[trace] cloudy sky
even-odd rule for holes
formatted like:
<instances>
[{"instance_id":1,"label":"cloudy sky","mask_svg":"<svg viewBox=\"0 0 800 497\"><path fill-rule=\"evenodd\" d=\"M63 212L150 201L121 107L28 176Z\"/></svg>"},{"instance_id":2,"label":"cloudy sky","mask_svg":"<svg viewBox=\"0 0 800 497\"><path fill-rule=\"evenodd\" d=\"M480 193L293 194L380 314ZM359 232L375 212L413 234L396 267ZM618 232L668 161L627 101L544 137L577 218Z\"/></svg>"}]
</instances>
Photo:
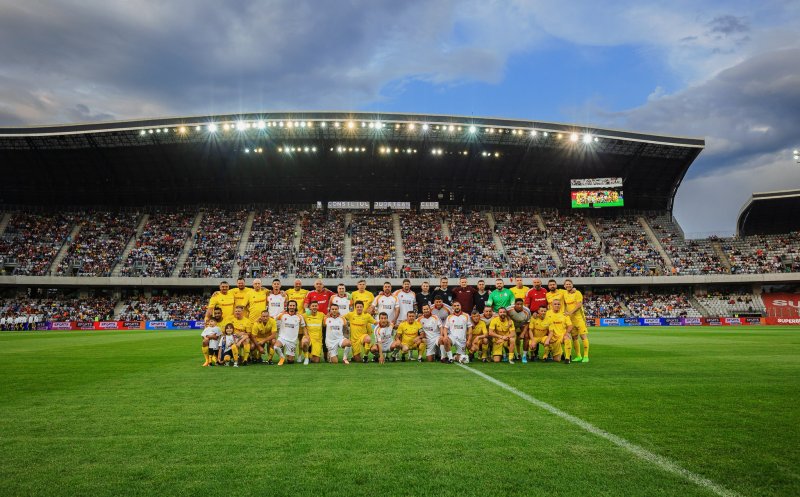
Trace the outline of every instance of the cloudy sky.
<instances>
[{"instance_id":1,"label":"cloudy sky","mask_svg":"<svg viewBox=\"0 0 800 497\"><path fill-rule=\"evenodd\" d=\"M738 210L752 192L800 187L800 166L793 162L791 150L800 146L800 1L692 0L598 2L594 1L306 0L243 1L172 0L168 2L89 0L36 1L0 0L0 126L265 110L363 110L458 114L547 120L707 138L707 148L688 173L677 195L675 213L688 235L733 231Z\"/></svg>"}]
</instances>

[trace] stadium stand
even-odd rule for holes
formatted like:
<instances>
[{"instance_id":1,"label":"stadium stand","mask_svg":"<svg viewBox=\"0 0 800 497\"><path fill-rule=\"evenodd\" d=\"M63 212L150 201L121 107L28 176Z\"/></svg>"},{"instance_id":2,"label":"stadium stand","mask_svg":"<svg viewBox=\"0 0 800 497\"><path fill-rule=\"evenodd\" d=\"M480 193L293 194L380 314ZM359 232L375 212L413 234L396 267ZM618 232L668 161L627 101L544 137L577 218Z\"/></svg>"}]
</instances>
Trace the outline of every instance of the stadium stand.
<instances>
[{"instance_id":1,"label":"stadium stand","mask_svg":"<svg viewBox=\"0 0 800 497\"><path fill-rule=\"evenodd\" d=\"M760 295L756 295L746 291L714 291L702 296L696 297L702 306L708 311L710 315L716 317L733 316L739 313L759 313L766 316L766 309Z\"/></svg>"},{"instance_id":2,"label":"stadium stand","mask_svg":"<svg viewBox=\"0 0 800 497\"><path fill-rule=\"evenodd\" d=\"M208 299L200 295L175 295L171 296L163 296L141 297L125 300L123 309L116 319L126 321L163 320L202 320L205 313L205 308Z\"/></svg>"},{"instance_id":3,"label":"stadium stand","mask_svg":"<svg viewBox=\"0 0 800 497\"><path fill-rule=\"evenodd\" d=\"M236 259L240 269L240 276L249 278L260 277L285 277L291 271L297 220L302 213L298 209L291 207L283 208L269 208L257 211L253 219L253 223L244 254Z\"/></svg>"},{"instance_id":4,"label":"stadium stand","mask_svg":"<svg viewBox=\"0 0 800 497\"><path fill-rule=\"evenodd\" d=\"M588 226L584 217L580 214L572 214L566 215L554 210L549 210L542 213L545 224L553 242L554 247L558 252L563 264L559 275L567 277L611 276L615 273L602 253L602 244L594 236Z\"/></svg>"},{"instance_id":5,"label":"stadium stand","mask_svg":"<svg viewBox=\"0 0 800 497\"><path fill-rule=\"evenodd\" d=\"M351 237L352 247L352 262L351 273L353 277L397 277L396 257L392 218L390 213L377 213L354 213L351 223L347 228L347 233Z\"/></svg>"},{"instance_id":6,"label":"stadium stand","mask_svg":"<svg viewBox=\"0 0 800 497\"><path fill-rule=\"evenodd\" d=\"M30 316L38 317L39 322L50 321L90 321L112 319L114 314L115 300L110 297L102 296L84 297L78 298L59 295L40 297L30 297L22 295L17 297L0 299L0 316L7 318L19 316L25 317Z\"/></svg>"},{"instance_id":7,"label":"stadium stand","mask_svg":"<svg viewBox=\"0 0 800 497\"><path fill-rule=\"evenodd\" d=\"M404 259L403 277L427 277L441 274L443 270L449 266L449 260L448 241L442 232L442 214L437 211L402 211L399 215L403 243Z\"/></svg>"},{"instance_id":8,"label":"stadium stand","mask_svg":"<svg viewBox=\"0 0 800 497\"><path fill-rule=\"evenodd\" d=\"M584 294L584 307L587 317L592 318L606 318L625 317L626 313L622 306L621 300L622 298L618 292L612 293L600 293Z\"/></svg>"},{"instance_id":9,"label":"stadium stand","mask_svg":"<svg viewBox=\"0 0 800 497\"><path fill-rule=\"evenodd\" d=\"M195 236L194 244L180 273L180 277L208 277L219 278L232 276L233 263L236 259L239 240L248 212L244 210L209 209L204 212L201 225Z\"/></svg>"},{"instance_id":10,"label":"stadium stand","mask_svg":"<svg viewBox=\"0 0 800 497\"><path fill-rule=\"evenodd\" d=\"M137 239L134 246L125 260L120 272L120 276L157 277L169 277L175 268L181 251L190 233L191 226L195 213L188 211L183 210L175 212L158 212L151 214L145 225L144 230Z\"/></svg>"},{"instance_id":11,"label":"stadium stand","mask_svg":"<svg viewBox=\"0 0 800 497\"><path fill-rule=\"evenodd\" d=\"M633 316L642 317L702 317L701 312L693 307L687 295L680 293L654 293L645 292L641 293L635 293L624 296L626 305Z\"/></svg>"},{"instance_id":12,"label":"stadium stand","mask_svg":"<svg viewBox=\"0 0 800 497\"><path fill-rule=\"evenodd\" d=\"M685 240L681 230L670 214L664 213L657 215L648 215L646 220L658 238L662 246L670 258L674 269L672 274L679 275L708 274L722 274L727 272L711 244L711 240Z\"/></svg>"},{"instance_id":13,"label":"stadium stand","mask_svg":"<svg viewBox=\"0 0 800 497\"><path fill-rule=\"evenodd\" d=\"M789 272L800 270L800 232L792 232L787 234L755 235L721 240L721 244L730 262L732 274L751 274Z\"/></svg>"},{"instance_id":14,"label":"stadium stand","mask_svg":"<svg viewBox=\"0 0 800 497\"><path fill-rule=\"evenodd\" d=\"M66 241L75 223L76 215L69 213L53 213L43 214L19 212L15 212L11 216L8 226L0 239L0 270L3 274L41 276L48 274L51 265L60 248Z\"/></svg>"},{"instance_id":15,"label":"stadium stand","mask_svg":"<svg viewBox=\"0 0 800 497\"><path fill-rule=\"evenodd\" d=\"M296 260L296 277L336 277L340 278L344 276L344 255L345 215L342 211L325 210L318 210L310 211L302 220L302 232L299 249Z\"/></svg>"},{"instance_id":16,"label":"stadium stand","mask_svg":"<svg viewBox=\"0 0 800 497\"><path fill-rule=\"evenodd\" d=\"M628 276L662 275L666 273L664 261L659 252L649 241L637 219L632 216L611 218L596 218L595 223L609 254L615 261L619 267L618 274Z\"/></svg>"},{"instance_id":17,"label":"stadium stand","mask_svg":"<svg viewBox=\"0 0 800 497\"><path fill-rule=\"evenodd\" d=\"M507 271L505 258L496 245L488 221L484 212L464 212L460 210L445 211L445 218L452 236L446 242L448 252L449 266L446 274L452 277L468 276L485 277L505 276Z\"/></svg>"},{"instance_id":18,"label":"stadium stand","mask_svg":"<svg viewBox=\"0 0 800 497\"><path fill-rule=\"evenodd\" d=\"M67 254L60 263L57 271L59 275L88 277L89 276L109 276L114 266L119 262L123 251L128 242L135 233L139 213L121 212L90 212L81 215L81 227L75 240L69 243Z\"/></svg>"},{"instance_id":19,"label":"stadium stand","mask_svg":"<svg viewBox=\"0 0 800 497\"><path fill-rule=\"evenodd\" d=\"M558 267L550 252L546 241L547 235L546 231L541 230L532 213L524 212L515 212L511 213L494 213L497 224L496 228L503 242L512 274L528 277L538 276L543 277L550 277L558 274Z\"/></svg>"}]
</instances>

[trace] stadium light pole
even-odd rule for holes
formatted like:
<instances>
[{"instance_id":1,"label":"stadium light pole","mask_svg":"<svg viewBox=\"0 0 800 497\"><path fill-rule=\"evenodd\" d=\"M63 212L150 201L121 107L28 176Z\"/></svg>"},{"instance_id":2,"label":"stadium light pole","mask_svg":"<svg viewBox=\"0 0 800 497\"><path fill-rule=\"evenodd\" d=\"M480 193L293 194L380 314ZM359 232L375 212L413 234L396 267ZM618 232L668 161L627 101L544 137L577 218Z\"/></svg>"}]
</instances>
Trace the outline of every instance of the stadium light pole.
<instances>
[{"instance_id":1,"label":"stadium light pole","mask_svg":"<svg viewBox=\"0 0 800 497\"><path fill-rule=\"evenodd\" d=\"M794 149L793 152L793 157L796 162L796 163L800 164L800 150L798 149Z\"/></svg>"}]
</instances>

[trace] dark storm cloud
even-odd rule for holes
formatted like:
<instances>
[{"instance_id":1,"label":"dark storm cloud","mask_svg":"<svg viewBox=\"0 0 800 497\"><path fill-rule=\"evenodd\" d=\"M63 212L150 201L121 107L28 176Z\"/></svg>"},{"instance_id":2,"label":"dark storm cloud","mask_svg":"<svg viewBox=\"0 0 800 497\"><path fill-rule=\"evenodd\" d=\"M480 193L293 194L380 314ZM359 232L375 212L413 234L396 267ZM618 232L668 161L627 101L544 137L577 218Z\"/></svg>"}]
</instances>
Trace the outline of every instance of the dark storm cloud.
<instances>
[{"instance_id":1,"label":"dark storm cloud","mask_svg":"<svg viewBox=\"0 0 800 497\"><path fill-rule=\"evenodd\" d=\"M729 35L748 32L750 29L744 18L731 15L725 15L714 18L709 24L711 32L725 35Z\"/></svg>"}]
</instances>

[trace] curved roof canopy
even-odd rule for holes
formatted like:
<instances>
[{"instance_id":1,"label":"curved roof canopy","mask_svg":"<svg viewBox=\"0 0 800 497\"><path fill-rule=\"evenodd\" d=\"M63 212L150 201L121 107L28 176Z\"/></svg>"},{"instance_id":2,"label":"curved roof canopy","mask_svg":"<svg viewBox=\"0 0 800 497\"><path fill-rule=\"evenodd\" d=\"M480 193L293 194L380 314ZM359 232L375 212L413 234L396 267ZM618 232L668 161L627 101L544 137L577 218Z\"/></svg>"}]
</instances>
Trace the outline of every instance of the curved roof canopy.
<instances>
[{"instance_id":1,"label":"curved roof canopy","mask_svg":"<svg viewBox=\"0 0 800 497\"><path fill-rule=\"evenodd\" d=\"M737 236L744 236L766 234L788 233L794 231L800 231L800 189L774 192L753 193L751 197L744 205L740 211L737 222Z\"/></svg>"}]
</instances>

